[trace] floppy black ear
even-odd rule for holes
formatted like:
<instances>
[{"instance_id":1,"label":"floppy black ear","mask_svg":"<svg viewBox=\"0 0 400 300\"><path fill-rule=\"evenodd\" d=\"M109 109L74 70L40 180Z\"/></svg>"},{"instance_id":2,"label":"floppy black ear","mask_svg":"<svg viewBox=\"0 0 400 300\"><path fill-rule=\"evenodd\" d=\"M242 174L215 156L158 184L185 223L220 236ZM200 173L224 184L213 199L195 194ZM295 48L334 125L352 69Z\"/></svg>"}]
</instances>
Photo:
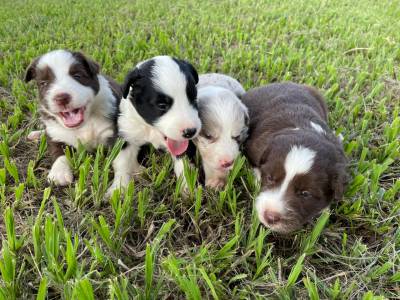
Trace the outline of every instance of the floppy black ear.
<instances>
[{"instance_id":1,"label":"floppy black ear","mask_svg":"<svg viewBox=\"0 0 400 300\"><path fill-rule=\"evenodd\" d=\"M86 57L83 53L79 52L72 52L72 54L75 58L78 61L82 63L89 72L91 75L95 75L99 73L100 71L100 65L96 62Z\"/></svg>"},{"instance_id":2,"label":"floppy black ear","mask_svg":"<svg viewBox=\"0 0 400 300\"><path fill-rule=\"evenodd\" d=\"M41 57L36 57L38 58L34 59L28 67L25 74L25 82L28 82L36 78L36 70L37 64L40 58Z\"/></svg>"},{"instance_id":3,"label":"floppy black ear","mask_svg":"<svg viewBox=\"0 0 400 300\"><path fill-rule=\"evenodd\" d=\"M131 87L141 78L141 74L139 68L135 68L135 69L127 74L125 78L124 82L122 86L123 97L126 98L128 96L130 88Z\"/></svg>"},{"instance_id":4,"label":"floppy black ear","mask_svg":"<svg viewBox=\"0 0 400 300\"><path fill-rule=\"evenodd\" d=\"M193 65L185 61L185 63L186 63L189 70L193 77L193 80L194 78L196 85L199 81L199 77L197 72Z\"/></svg>"},{"instance_id":5,"label":"floppy black ear","mask_svg":"<svg viewBox=\"0 0 400 300\"><path fill-rule=\"evenodd\" d=\"M192 76L196 85L199 81L199 77L197 72L193 65L188 62L187 61L175 58L174 59L175 61L180 67L182 69L185 71L189 72Z\"/></svg>"}]
</instances>

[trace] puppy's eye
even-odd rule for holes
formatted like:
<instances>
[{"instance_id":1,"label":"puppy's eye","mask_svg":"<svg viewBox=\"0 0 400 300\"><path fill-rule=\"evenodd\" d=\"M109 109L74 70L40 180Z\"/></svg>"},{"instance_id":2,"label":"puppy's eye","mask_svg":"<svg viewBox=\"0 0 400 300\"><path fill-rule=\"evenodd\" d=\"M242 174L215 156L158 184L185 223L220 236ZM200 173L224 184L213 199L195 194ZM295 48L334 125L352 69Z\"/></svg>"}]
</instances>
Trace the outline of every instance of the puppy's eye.
<instances>
[{"instance_id":1,"label":"puppy's eye","mask_svg":"<svg viewBox=\"0 0 400 300\"><path fill-rule=\"evenodd\" d=\"M308 198L312 195L311 194L310 192L306 190L301 190L303 191L299 191L298 195L299 193L299 197L300 196L303 198Z\"/></svg>"},{"instance_id":2,"label":"puppy's eye","mask_svg":"<svg viewBox=\"0 0 400 300\"><path fill-rule=\"evenodd\" d=\"M165 111L169 106L167 103L163 102L158 102L157 104L157 108L163 111Z\"/></svg>"},{"instance_id":3,"label":"puppy's eye","mask_svg":"<svg viewBox=\"0 0 400 300\"><path fill-rule=\"evenodd\" d=\"M43 80L39 82L39 86L42 88L47 86L48 82Z\"/></svg>"},{"instance_id":4,"label":"puppy's eye","mask_svg":"<svg viewBox=\"0 0 400 300\"><path fill-rule=\"evenodd\" d=\"M159 95L157 99L156 105L159 110L164 111L168 109L172 104L172 99L169 97L165 95Z\"/></svg>"},{"instance_id":5,"label":"puppy's eye","mask_svg":"<svg viewBox=\"0 0 400 300\"><path fill-rule=\"evenodd\" d=\"M213 138L213 136L211 134L207 133L203 133L203 137L207 139L208 140L212 140Z\"/></svg>"},{"instance_id":6,"label":"puppy's eye","mask_svg":"<svg viewBox=\"0 0 400 300\"><path fill-rule=\"evenodd\" d=\"M265 184L267 185L271 185L275 184L275 179L271 174L267 174L264 178L265 178Z\"/></svg>"},{"instance_id":7,"label":"puppy's eye","mask_svg":"<svg viewBox=\"0 0 400 300\"><path fill-rule=\"evenodd\" d=\"M241 135L237 135L239 136L232 136L232 139L239 143L241 143Z\"/></svg>"},{"instance_id":8,"label":"puppy's eye","mask_svg":"<svg viewBox=\"0 0 400 300\"><path fill-rule=\"evenodd\" d=\"M75 73L71 76L75 79L78 80L82 78L83 77L84 77L82 73Z\"/></svg>"}]
</instances>

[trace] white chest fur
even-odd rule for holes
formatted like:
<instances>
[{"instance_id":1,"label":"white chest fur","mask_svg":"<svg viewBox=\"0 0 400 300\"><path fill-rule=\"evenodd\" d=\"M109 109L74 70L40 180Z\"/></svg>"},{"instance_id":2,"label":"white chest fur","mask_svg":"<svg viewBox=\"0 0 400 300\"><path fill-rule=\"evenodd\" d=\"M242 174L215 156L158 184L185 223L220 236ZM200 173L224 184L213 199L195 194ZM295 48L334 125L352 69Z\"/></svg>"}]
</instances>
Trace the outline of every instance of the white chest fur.
<instances>
[{"instance_id":1,"label":"white chest fur","mask_svg":"<svg viewBox=\"0 0 400 300\"><path fill-rule=\"evenodd\" d=\"M160 132L149 125L140 117L133 106L128 99L123 98L121 101L120 106L121 115L118 119L118 124L119 134L127 141L131 143L135 144L139 146L146 143L150 143L156 148L165 148L165 144L164 137Z\"/></svg>"},{"instance_id":2,"label":"white chest fur","mask_svg":"<svg viewBox=\"0 0 400 300\"><path fill-rule=\"evenodd\" d=\"M46 133L55 141L59 141L71 146L76 147L81 143L89 150L93 150L95 148L100 144L105 144L109 138L113 137L114 130L112 121L105 117L95 116L89 118L82 127L75 129L69 129L64 127L54 120L50 120L46 121Z\"/></svg>"}]
</instances>

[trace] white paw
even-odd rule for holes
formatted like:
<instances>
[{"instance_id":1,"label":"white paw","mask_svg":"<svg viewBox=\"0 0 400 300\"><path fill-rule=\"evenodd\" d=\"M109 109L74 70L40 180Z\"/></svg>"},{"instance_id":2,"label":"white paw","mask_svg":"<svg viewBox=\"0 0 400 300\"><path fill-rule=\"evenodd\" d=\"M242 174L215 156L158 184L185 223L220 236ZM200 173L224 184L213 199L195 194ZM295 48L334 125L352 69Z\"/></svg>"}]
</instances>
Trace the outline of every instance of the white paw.
<instances>
[{"instance_id":1,"label":"white paw","mask_svg":"<svg viewBox=\"0 0 400 300\"><path fill-rule=\"evenodd\" d=\"M190 193L190 191L185 177L182 175L181 179L182 177L181 190L182 194L187 195L191 194Z\"/></svg>"},{"instance_id":2,"label":"white paw","mask_svg":"<svg viewBox=\"0 0 400 300\"><path fill-rule=\"evenodd\" d=\"M73 181L73 175L67 159L66 156L61 156L57 158L57 159L53 164L47 178L48 178L48 181L52 182L57 185L61 186L65 186L71 184Z\"/></svg>"},{"instance_id":3,"label":"white paw","mask_svg":"<svg viewBox=\"0 0 400 300\"><path fill-rule=\"evenodd\" d=\"M142 173L147 169L143 166L141 165L137 165L139 166L136 166L132 174L133 174L133 176L141 175L141 173Z\"/></svg>"},{"instance_id":4,"label":"white paw","mask_svg":"<svg viewBox=\"0 0 400 300\"><path fill-rule=\"evenodd\" d=\"M27 140L32 141L38 141L43 133L44 133L44 130L33 130L35 131L31 131L29 134L28 133Z\"/></svg>"},{"instance_id":5,"label":"white paw","mask_svg":"<svg viewBox=\"0 0 400 300\"><path fill-rule=\"evenodd\" d=\"M124 190L129 184L131 178L127 175L123 175L125 176L116 176L113 181L113 182L106 192L106 197L110 198L113 194L115 190L119 189Z\"/></svg>"},{"instance_id":6,"label":"white paw","mask_svg":"<svg viewBox=\"0 0 400 300\"><path fill-rule=\"evenodd\" d=\"M206 186L209 187L216 189L221 189L225 186L226 182L225 178L211 178L206 181Z\"/></svg>"},{"instance_id":7,"label":"white paw","mask_svg":"<svg viewBox=\"0 0 400 300\"><path fill-rule=\"evenodd\" d=\"M253 168L253 173L258 183L259 182L261 181L261 173L260 169L256 168Z\"/></svg>"}]
</instances>

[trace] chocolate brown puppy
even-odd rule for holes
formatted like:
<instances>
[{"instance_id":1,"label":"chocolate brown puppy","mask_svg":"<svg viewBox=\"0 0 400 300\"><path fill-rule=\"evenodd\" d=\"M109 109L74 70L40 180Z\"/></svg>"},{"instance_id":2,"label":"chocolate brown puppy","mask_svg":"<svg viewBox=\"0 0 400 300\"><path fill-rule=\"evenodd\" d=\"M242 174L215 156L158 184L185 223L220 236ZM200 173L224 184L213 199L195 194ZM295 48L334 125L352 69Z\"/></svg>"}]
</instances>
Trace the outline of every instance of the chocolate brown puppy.
<instances>
[{"instance_id":1,"label":"chocolate brown puppy","mask_svg":"<svg viewBox=\"0 0 400 300\"><path fill-rule=\"evenodd\" d=\"M272 230L283 233L287 233L299 228L318 214L334 200L338 200L342 198L347 179L346 166L347 161L340 140L330 129L327 124L327 107L321 94L315 88L288 82L272 84L248 91L242 98L243 103L248 107L250 119L250 134L245 146L245 153L255 169L256 174L261 182L261 191L256 200L256 207L260 221Z\"/></svg>"}]
</instances>

